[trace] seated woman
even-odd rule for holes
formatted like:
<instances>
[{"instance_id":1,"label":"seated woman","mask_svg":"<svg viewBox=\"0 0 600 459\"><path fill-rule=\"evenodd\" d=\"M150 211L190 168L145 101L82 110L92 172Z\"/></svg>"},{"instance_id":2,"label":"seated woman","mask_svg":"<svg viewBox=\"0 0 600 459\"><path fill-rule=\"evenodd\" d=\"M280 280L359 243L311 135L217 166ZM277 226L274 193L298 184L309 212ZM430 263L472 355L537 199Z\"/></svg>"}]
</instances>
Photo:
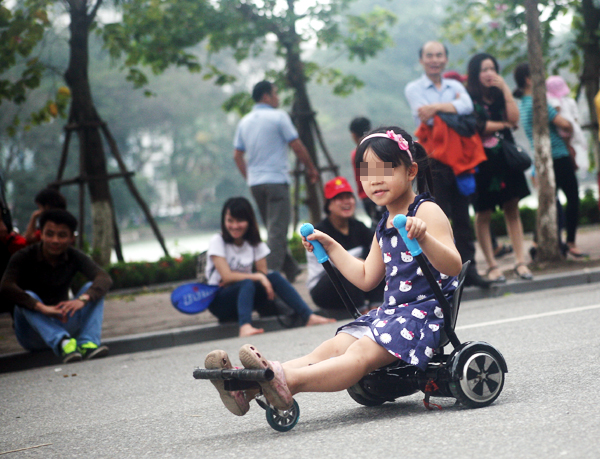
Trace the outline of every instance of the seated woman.
<instances>
[{"instance_id":1,"label":"seated woman","mask_svg":"<svg viewBox=\"0 0 600 459\"><path fill-rule=\"evenodd\" d=\"M325 202L324 209L327 217L316 225L317 229L329 235L351 254L357 258L365 260L368 255L373 238L373 233L361 222L354 218L356 206L356 200L351 187L345 177L337 177L326 183L324 190ZM315 304L324 309L344 309L345 307L332 282L322 266L314 256L307 256L308 272L307 287ZM385 282L381 282L377 287L368 292L364 292L342 277L341 281L361 313L380 306L383 300Z\"/></svg>"},{"instance_id":2,"label":"seated woman","mask_svg":"<svg viewBox=\"0 0 600 459\"><path fill-rule=\"evenodd\" d=\"M211 239L207 252L206 276L209 284L222 286L208 309L222 322L237 319L240 325L239 336L248 336L265 332L252 326L251 321L252 311L256 309L259 313L265 314L276 310L272 302L277 294L279 298L303 318L307 326L334 322L334 320L314 314L290 283L277 272L267 272L266 257L271 251L261 240L254 212L249 201L241 196L229 199L223 206L221 220L221 233L217 234Z\"/></svg>"}]
</instances>

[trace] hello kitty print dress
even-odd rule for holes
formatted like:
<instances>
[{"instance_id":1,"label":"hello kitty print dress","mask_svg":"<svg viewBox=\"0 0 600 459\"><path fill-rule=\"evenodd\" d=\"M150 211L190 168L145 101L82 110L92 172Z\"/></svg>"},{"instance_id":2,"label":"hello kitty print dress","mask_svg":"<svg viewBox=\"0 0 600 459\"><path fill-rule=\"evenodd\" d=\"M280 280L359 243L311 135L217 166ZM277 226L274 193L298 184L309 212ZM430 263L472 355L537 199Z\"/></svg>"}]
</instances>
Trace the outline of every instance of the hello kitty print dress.
<instances>
[{"instance_id":1,"label":"hello kitty print dress","mask_svg":"<svg viewBox=\"0 0 600 459\"><path fill-rule=\"evenodd\" d=\"M442 310L418 264L411 255L398 232L395 228L386 228L388 213L386 211L378 225L376 233L386 268L384 302L380 307L339 328L338 333L348 326L369 326L376 342L398 358L421 369L425 369L440 341L440 330L444 322ZM457 279L440 273L426 261L446 296L450 299L457 285ZM434 201L428 192L417 196L409 208L407 216L414 216L420 204L426 201Z\"/></svg>"}]
</instances>

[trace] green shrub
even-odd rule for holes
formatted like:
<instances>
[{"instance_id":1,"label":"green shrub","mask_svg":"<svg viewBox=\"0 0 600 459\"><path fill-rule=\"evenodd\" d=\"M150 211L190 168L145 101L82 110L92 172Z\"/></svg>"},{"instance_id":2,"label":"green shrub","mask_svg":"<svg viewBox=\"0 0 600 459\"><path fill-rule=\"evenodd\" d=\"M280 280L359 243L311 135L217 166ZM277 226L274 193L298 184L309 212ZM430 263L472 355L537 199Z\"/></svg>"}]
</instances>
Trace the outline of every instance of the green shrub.
<instances>
[{"instance_id":1,"label":"green shrub","mask_svg":"<svg viewBox=\"0 0 600 459\"><path fill-rule=\"evenodd\" d=\"M600 209L598 204L598 200L594 196L592 189L586 189L584 196L580 202L580 210L579 223L582 225L600 223Z\"/></svg>"},{"instance_id":2,"label":"green shrub","mask_svg":"<svg viewBox=\"0 0 600 459\"><path fill-rule=\"evenodd\" d=\"M298 263L306 263L306 250L302 244L302 239L300 235L295 231L290 239L289 238L288 245L292 255Z\"/></svg>"},{"instance_id":3,"label":"green shrub","mask_svg":"<svg viewBox=\"0 0 600 459\"><path fill-rule=\"evenodd\" d=\"M111 265L107 270L113 281L112 290L139 287L169 282L174 282L187 280L195 278L196 260L198 254L183 254L177 258L168 258L164 257L156 262L119 262Z\"/></svg>"}]
</instances>

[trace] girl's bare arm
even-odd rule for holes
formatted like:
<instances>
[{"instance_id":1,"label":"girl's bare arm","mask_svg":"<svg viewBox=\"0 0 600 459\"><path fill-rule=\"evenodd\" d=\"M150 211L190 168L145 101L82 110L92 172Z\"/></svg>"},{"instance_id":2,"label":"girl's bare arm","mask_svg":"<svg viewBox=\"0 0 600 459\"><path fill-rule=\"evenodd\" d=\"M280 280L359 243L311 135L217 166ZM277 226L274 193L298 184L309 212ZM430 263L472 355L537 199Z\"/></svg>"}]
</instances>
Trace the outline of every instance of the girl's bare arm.
<instances>
[{"instance_id":1,"label":"girl's bare arm","mask_svg":"<svg viewBox=\"0 0 600 459\"><path fill-rule=\"evenodd\" d=\"M450 224L446 216L439 206L431 202L425 202L419 208L416 214L416 219L407 219L407 226L408 236L412 238L416 237L423 251L434 268L440 272L452 276L458 275L462 267L462 262L461 257L454 243L454 238ZM416 223L424 222L425 227L416 228Z\"/></svg>"},{"instance_id":2,"label":"girl's bare arm","mask_svg":"<svg viewBox=\"0 0 600 459\"><path fill-rule=\"evenodd\" d=\"M244 273L231 270L227 260L223 257L211 255L211 259L216 269L219 273L222 279L221 284L226 285L243 280L250 279L256 281L261 281L265 278L266 268L266 259L265 262L265 273L261 272L251 273ZM260 271L260 267L259 264L261 260L257 262L257 269Z\"/></svg>"}]
</instances>

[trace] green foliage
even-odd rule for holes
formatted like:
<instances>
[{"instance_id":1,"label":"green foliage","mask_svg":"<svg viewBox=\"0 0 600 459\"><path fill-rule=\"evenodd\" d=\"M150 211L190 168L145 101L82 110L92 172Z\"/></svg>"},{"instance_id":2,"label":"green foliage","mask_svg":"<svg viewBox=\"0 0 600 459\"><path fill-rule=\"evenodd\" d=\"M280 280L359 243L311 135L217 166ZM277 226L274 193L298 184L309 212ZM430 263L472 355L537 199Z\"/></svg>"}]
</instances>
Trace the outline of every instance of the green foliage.
<instances>
[{"instance_id":1,"label":"green foliage","mask_svg":"<svg viewBox=\"0 0 600 459\"><path fill-rule=\"evenodd\" d=\"M306 263L307 259L306 258L306 250L302 244L302 239L300 235L295 231L292 236L288 241L288 245L290 249L292 255L297 262L302 263Z\"/></svg>"},{"instance_id":2,"label":"green foliage","mask_svg":"<svg viewBox=\"0 0 600 459\"><path fill-rule=\"evenodd\" d=\"M111 265L107 271L113 280L112 290L145 286L169 282L174 282L194 279L196 274L196 259L198 254L183 254L178 258L162 258L157 262L121 262Z\"/></svg>"},{"instance_id":3,"label":"green foliage","mask_svg":"<svg viewBox=\"0 0 600 459\"><path fill-rule=\"evenodd\" d=\"M600 223L600 210L598 200L594 197L594 193L591 189L587 189L583 197L580 202L580 214L579 221L581 225L589 224Z\"/></svg>"},{"instance_id":4,"label":"green foliage","mask_svg":"<svg viewBox=\"0 0 600 459\"><path fill-rule=\"evenodd\" d=\"M473 41L472 52L486 52L495 56L498 60L507 62L504 72L509 72L516 64L527 60L527 32L525 10L522 0L487 1L479 0L457 0L448 3L446 10L447 15L443 22L443 33L445 38L453 43L460 43L469 40ZM575 74L581 73L581 51L583 37L591 38L582 20L581 2L577 0L551 0L539 3L543 54L550 73L567 66ZM563 22L572 17L572 29L575 33L575 39L556 41L556 20ZM596 33L594 40L599 40L600 36Z\"/></svg>"},{"instance_id":5,"label":"green foliage","mask_svg":"<svg viewBox=\"0 0 600 459\"><path fill-rule=\"evenodd\" d=\"M586 189L584 197L580 200L579 225L583 225L596 224L600 223L600 210L598 201L594 196L592 189ZM520 208L520 215L523 227L524 233L535 232L536 228L537 209L533 209L525 206ZM507 234L503 212L497 209L492 215L490 227L496 236L506 236Z\"/></svg>"}]
</instances>

